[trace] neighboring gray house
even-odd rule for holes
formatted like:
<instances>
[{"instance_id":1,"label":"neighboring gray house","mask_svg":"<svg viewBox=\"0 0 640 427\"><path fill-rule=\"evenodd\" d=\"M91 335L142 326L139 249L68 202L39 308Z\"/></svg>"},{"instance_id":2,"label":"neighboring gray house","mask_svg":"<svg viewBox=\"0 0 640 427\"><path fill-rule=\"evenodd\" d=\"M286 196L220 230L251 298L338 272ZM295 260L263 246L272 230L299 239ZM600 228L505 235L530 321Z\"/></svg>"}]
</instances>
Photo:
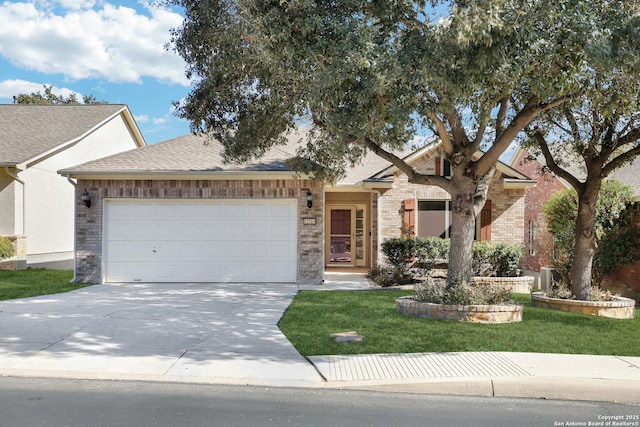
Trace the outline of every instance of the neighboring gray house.
<instances>
[{"instance_id":1,"label":"neighboring gray house","mask_svg":"<svg viewBox=\"0 0 640 427\"><path fill-rule=\"evenodd\" d=\"M79 180L76 189L76 277L82 282L279 282L320 283L327 268L370 268L378 263L380 242L385 238L399 236L404 222L413 225L418 235L447 235L450 223L449 195L438 188L408 183L405 175L372 153L338 181L330 183L318 182L290 171L285 160L294 157L302 138L300 134L291 134L286 145L273 147L260 159L244 164L226 164L222 161L220 144L200 136L188 135L60 170L59 174ZM520 242L523 238L524 189L536 183L507 165L500 164L491 185L487 207L477 225L477 239ZM406 159L424 172L446 175L449 171L447 164L437 156L437 143L432 143L406 155ZM86 188L92 207L85 207L80 197Z\"/></svg>"},{"instance_id":2,"label":"neighboring gray house","mask_svg":"<svg viewBox=\"0 0 640 427\"><path fill-rule=\"evenodd\" d=\"M59 268L73 268L74 244L75 193L73 182L57 174L58 170L123 151L141 147L146 144L127 106L102 104L90 105L33 105L11 104L0 106L0 235L9 236L16 241L18 252L8 268L40 267Z\"/></svg>"}]
</instances>

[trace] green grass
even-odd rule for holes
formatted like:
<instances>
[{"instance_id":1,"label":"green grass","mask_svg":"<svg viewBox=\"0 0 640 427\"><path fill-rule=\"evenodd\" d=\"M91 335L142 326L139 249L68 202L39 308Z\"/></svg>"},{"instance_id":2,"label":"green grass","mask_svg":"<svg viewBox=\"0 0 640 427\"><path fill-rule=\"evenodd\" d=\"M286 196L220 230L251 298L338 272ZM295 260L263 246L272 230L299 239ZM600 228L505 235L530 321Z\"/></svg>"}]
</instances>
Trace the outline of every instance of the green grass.
<instances>
[{"instance_id":1,"label":"green grass","mask_svg":"<svg viewBox=\"0 0 640 427\"><path fill-rule=\"evenodd\" d=\"M22 271L0 271L0 300L4 300L22 298L66 292L86 286L82 284L70 283L73 277L73 272L65 270L52 270L30 269Z\"/></svg>"},{"instance_id":2,"label":"green grass","mask_svg":"<svg viewBox=\"0 0 640 427\"><path fill-rule=\"evenodd\" d=\"M529 295L516 294L512 297L524 305L523 321L518 323L493 325L434 320L404 316L395 310L395 297L411 295L411 291L300 291L279 323L279 327L302 355L361 354L386 353L497 351L640 356L640 317L637 309L635 319L629 320L611 319L539 308L531 306ZM330 337L330 333L356 331L365 337L360 343L336 343Z\"/></svg>"}]
</instances>

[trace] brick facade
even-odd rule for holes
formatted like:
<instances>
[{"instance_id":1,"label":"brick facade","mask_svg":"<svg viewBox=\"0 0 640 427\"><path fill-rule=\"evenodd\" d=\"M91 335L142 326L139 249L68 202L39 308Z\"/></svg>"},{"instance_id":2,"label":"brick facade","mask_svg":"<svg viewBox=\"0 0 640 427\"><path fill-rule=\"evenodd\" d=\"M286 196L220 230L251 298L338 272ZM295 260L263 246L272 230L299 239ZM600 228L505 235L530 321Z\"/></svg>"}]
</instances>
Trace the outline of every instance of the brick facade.
<instances>
[{"instance_id":1,"label":"brick facade","mask_svg":"<svg viewBox=\"0 0 640 427\"><path fill-rule=\"evenodd\" d=\"M490 185L487 200L491 200L491 241L518 244L523 243L524 235L523 225L524 217L524 189L504 189L501 174L497 172ZM381 227L380 240L401 236L401 229L405 221L404 200L451 200L450 194L438 187L413 184L409 183L406 175L402 174L397 176L392 189L385 192L380 199ZM421 173L435 174L435 165L434 158L428 158L422 161L422 165L416 167ZM418 211L417 206L412 212L414 224L417 224L417 217Z\"/></svg>"},{"instance_id":2,"label":"brick facade","mask_svg":"<svg viewBox=\"0 0 640 427\"><path fill-rule=\"evenodd\" d=\"M513 160L512 165L515 169L537 181L536 186L528 189L525 193L525 209L523 226L525 233L525 256L523 260L524 269L535 272L539 272L541 267L552 265L553 238L547 230L542 211L542 207L555 192L567 189L565 185L551 173L543 173L541 169L542 165L536 160L527 160L529 153L525 150L521 150ZM534 222L534 239L530 238L530 222Z\"/></svg>"},{"instance_id":3,"label":"brick facade","mask_svg":"<svg viewBox=\"0 0 640 427\"><path fill-rule=\"evenodd\" d=\"M100 283L102 279L102 256L103 202L104 198L135 199L165 199L169 200L190 199L206 200L211 199L256 199L285 198L298 200L297 283L321 283L324 269L323 254L324 203L322 183L310 180L290 180L80 180L76 188L77 211L76 220L76 277L78 281L86 283ZM81 200L81 194L85 189L89 192L92 202L91 208L87 209ZM314 202L311 209L307 208L306 189L312 190ZM309 217L316 218L316 224L306 225L302 220Z\"/></svg>"}]
</instances>

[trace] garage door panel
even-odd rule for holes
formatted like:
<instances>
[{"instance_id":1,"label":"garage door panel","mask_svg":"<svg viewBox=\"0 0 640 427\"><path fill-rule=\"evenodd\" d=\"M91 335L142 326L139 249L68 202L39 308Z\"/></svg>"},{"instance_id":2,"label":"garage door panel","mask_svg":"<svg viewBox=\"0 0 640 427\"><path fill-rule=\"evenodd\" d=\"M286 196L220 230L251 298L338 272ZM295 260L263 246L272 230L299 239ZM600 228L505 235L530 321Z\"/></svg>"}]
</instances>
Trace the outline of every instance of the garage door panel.
<instances>
[{"instance_id":1,"label":"garage door panel","mask_svg":"<svg viewBox=\"0 0 640 427\"><path fill-rule=\"evenodd\" d=\"M233 200L186 201L109 201L106 206L105 281L231 282L236 281L261 282L270 281L294 283L297 269L296 232L297 205L294 200L265 200L261 201Z\"/></svg>"}]
</instances>

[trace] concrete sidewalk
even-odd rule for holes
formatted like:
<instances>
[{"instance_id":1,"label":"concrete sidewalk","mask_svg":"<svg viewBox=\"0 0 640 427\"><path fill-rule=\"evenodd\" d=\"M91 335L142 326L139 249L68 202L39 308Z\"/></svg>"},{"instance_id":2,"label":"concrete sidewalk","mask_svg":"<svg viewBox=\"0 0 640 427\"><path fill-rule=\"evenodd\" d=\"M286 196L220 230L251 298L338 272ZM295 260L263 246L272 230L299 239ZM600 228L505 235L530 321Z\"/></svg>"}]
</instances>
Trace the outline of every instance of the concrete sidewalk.
<instances>
[{"instance_id":1,"label":"concrete sidewalk","mask_svg":"<svg viewBox=\"0 0 640 427\"><path fill-rule=\"evenodd\" d=\"M374 354L366 355L315 356L308 358L327 381L326 387L337 388L348 388L418 393L576 400L606 401L633 404L640 404L640 357L631 357L497 352L466 352L461 353Z\"/></svg>"}]
</instances>

